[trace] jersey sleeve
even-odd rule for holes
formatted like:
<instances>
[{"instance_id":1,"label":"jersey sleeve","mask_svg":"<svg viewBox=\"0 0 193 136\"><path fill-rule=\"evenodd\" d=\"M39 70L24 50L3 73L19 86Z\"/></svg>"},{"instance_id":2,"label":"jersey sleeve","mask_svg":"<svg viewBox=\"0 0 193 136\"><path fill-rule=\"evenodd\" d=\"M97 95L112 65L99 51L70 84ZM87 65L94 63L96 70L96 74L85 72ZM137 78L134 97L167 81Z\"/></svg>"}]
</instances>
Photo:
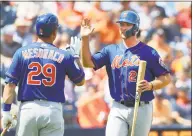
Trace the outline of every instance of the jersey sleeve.
<instances>
[{"instance_id":1,"label":"jersey sleeve","mask_svg":"<svg viewBox=\"0 0 193 136\"><path fill-rule=\"evenodd\" d=\"M151 69L152 72L155 77L158 77L167 73L170 73L170 71L168 67L166 66L162 60L162 59L158 53L155 49L152 49L151 52L150 60L149 61Z\"/></svg>"},{"instance_id":2,"label":"jersey sleeve","mask_svg":"<svg viewBox=\"0 0 193 136\"><path fill-rule=\"evenodd\" d=\"M80 68L76 61L74 57L70 55L68 62L67 74L71 81L76 84L79 83L84 79L85 75L85 74L82 68Z\"/></svg>"},{"instance_id":3,"label":"jersey sleeve","mask_svg":"<svg viewBox=\"0 0 193 136\"><path fill-rule=\"evenodd\" d=\"M20 79L22 69L21 68L21 60L20 55L21 55L19 50L17 50L13 57L12 62L8 70L5 75L6 75L5 82L6 83L15 83L13 84L17 85Z\"/></svg>"},{"instance_id":4,"label":"jersey sleeve","mask_svg":"<svg viewBox=\"0 0 193 136\"><path fill-rule=\"evenodd\" d=\"M95 68L94 66L94 70L100 69L102 67L108 64L109 60L108 48L106 47L104 47L104 48L92 56L92 60L94 64Z\"/></svg>"}]
</instances>

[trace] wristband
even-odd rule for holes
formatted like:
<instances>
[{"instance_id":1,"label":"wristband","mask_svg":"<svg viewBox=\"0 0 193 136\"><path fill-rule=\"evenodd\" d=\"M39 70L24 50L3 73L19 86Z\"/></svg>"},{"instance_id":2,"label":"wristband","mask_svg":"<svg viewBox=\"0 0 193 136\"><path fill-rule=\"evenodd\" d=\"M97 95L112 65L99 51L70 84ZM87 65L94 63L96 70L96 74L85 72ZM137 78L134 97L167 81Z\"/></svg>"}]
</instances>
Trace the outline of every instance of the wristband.
<instances>
[{"instance_id":1,"label":"wristband","mask_svg":"<svg viewBox=\"0 0 193 136\"><path fill-rule=\"evenodd\" d=\"M150 82L152 86L150 90L153 90L153 86L154 87L152 82Z\"/></svg>"},{"instance_id":2,"label":"wristband","mask_svg":"<svg viewBox=\"0 0 193 136\"><path fill-rule=\"evenodd\" d=\"M11 109L11 104L7 104L3 103L3 108L2 106L3 110L4 111L10 111Z\"/></svg>"},{"instance_id":3,"label":"wristband","mask_svg":"<svg viewBox=\"0 0 193 136\"><path fill-rule=\"evenodd\" d=\"M72 57L79 59L81 57L77 54L76 54Z\"/></svg>"}]
</instances>

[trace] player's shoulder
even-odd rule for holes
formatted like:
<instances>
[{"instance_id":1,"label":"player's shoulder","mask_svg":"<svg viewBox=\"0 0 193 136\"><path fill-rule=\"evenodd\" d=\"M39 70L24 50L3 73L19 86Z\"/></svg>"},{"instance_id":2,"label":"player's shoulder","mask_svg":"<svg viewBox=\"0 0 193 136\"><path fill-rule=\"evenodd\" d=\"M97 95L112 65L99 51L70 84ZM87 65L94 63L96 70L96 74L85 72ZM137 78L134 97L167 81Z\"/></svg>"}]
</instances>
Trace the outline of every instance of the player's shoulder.
<instances>
[{"instance_id":1,"label":"player's shoulder","mask_svg":"<svg viewBox=\"0 0 193 136\"><path fill-rule=\"evenodd\" d=\"M158 55L158 53L154 48L143 42L140 43L143 45L143 51L146 51L149 55L153 55L154 56Z\"/></svg>"},{"instance_id":2,"label":"player's shoulder","mask_svg":"<svg viewBox=\"0 0 193 136\"><path fill-rule=\"evenodd\" d=\"M30 43L29 45L25 46L23 46L17 49L15 53L16 54L22 53L22 51L26 50L33 47L34 45L34 43Z\"/></svg>"},{"instance_id":3,"label":"player's shoulder","mask_svg":"<svg viewBox=\"0 0 193 136\"><path fill-rule=\"evenodd\" d=\"M153 48L147 44L141 41L140 40L140 44L141 44L143 48L150 50L154 49Z\"/></svg>"},{"instance_id":4,"label":"player's shoulder","mask_svg":"<svg viewBox=\"0 0 193 136\"><path fill-rule=\"evenodd\" d=\"M104 47L105 50L110 51L114 50L118 48L119 48L119 44L109 44L109 45Z\"/></svg>"},{"instance_id":5,"label":"player's shoulder","mask_svg":"<svg viewBox=\"0 0 193 136\"><path fill-rule=\"evenodd\" d=\"M73 56L70 51L63 49L62 49L55 47L55 51L57 51L59 53L64 55L65 56L64 59L65 60L73 59Z\"/></svg>"},{"instance_id":6,"label":"player's shoulder","mask_svg":"<svg viewBox=\"0 0 193 136\"><path fill-rule=\"evenodd\" d=\"M118 48L121 43L116 43L118 44L110 44L109 47L114 48Z\"/></svg>"},{"instance_id":7,"label":"player's shoulder","mask_svg":"<svg viewBox=\"0 0 193 136\"><path fill-rule=\"evenodd\" d=\"M22 46L20 49L19 47L20 51L25 50L31 48L33 48L40 45L34 42L31 43L26 46Z\"/></svg>"}]
</instances>

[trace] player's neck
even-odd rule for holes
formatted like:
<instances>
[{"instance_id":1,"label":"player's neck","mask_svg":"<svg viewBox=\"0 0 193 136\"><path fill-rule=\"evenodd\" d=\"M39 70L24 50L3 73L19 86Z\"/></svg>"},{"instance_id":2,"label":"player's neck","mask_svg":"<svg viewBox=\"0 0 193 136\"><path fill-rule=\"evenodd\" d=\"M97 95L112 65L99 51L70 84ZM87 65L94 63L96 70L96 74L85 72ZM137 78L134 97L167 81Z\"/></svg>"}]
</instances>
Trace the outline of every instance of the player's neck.
<instances>
[{"instance_id":1,"label":"player's neck","mask_svg":"<svg viewBox=\"0 0 193 136\"><path fill-rule=\"evenodd\" d=\"M37 42L40 42L53 44L53 40L49 38L40 38L42 39L38 38Z\"/></svg>"},{"instance_id":2,"label":"player's neck","mask_svg":"<svg viewBox=\"0 0 193 136\"><path fill-rule=\"evenodd\" d=\"M139 42L139 40L134 36L128 38L127 39L123 39L123 42L125 45L126 46L129 48L136 46Z\"/></svg>"}]
</instances>

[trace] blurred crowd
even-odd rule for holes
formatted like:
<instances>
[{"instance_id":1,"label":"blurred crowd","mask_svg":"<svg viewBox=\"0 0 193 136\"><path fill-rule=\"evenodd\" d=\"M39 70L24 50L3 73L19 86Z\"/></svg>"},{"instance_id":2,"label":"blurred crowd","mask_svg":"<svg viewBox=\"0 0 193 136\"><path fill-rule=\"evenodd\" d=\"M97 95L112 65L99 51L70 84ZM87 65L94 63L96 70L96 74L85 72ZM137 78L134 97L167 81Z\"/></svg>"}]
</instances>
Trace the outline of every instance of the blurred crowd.
<instances>
[{"instance_id":1,"label":"blurred crowd","mask_svg":"<svg viewBox=\"0 0 193 136\"><path fill-rule=\"evenodd\" d=\"M134 10L140 15L140 31L138 34L139 39L157 50L166 66L170 69L173 81L166 88L155 91L155 98L153 102L154 109L153 114L153 126L180 124L179 125L191 126L191 45L191 24L192 18L191 11L191 2L159 2L151 1L147 2L121 1L113 0L110 2L97 2L93 1L77 2L1 2L0 6L1 12L0 24L1 32L1 65L0 69L1 75L2 90L6 71L10 66L13 55L17 49L23 46L27 46L32 42L37 40L34 27L37 16L44 13L51 12L58 16L59 22L61 26L59 30L58 35L54 43L58 48L64 48L69 42L71 36L79 36L81 20L86 17L90 19L95 29L90 39L90 44L91 52L94 53L106 46L113 43L117 43L121 41L118 28L116 21L119 17L120 13L125 10ZM64 93L67 101L64 106L64 119L67 127L78 127L87 128L104 127L106 123L112 100L109 93L108 80L106 73L105 68L95 71L85 67L86 81L84 87L77 87L67 78L65 84ZM14 104L18 105L17 100Z\"/></svg>"}]
</instances>

